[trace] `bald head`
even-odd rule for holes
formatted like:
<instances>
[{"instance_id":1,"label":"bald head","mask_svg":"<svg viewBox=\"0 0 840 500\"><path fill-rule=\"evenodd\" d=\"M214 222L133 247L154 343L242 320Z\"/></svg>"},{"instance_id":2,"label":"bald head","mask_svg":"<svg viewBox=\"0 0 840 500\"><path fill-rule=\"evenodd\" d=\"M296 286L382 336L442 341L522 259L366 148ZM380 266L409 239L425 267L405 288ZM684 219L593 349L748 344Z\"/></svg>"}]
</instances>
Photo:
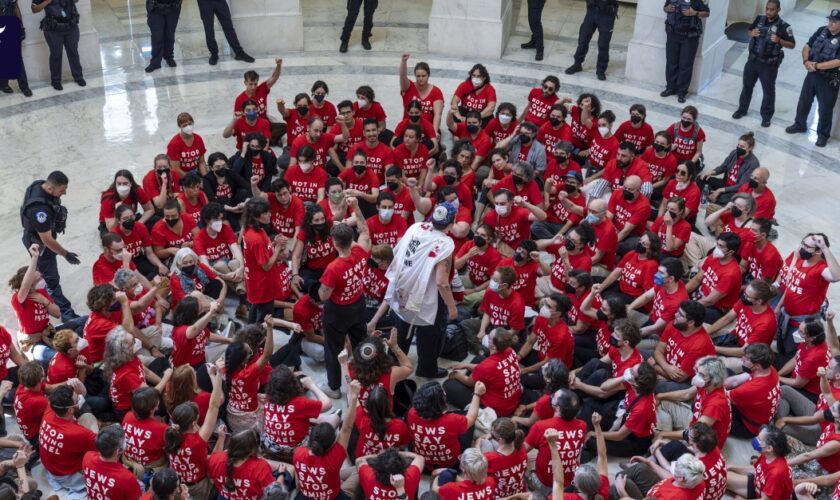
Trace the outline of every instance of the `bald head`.
<instances>
[{"instance_id":1,"label":"bald head","mask_svg":"<svg viewBox=\"0 0 840 500\"><path fill-rule=\"evenodd\" d=\"M605 212L607 209L607 204L604 200L599 198L595 198L590 201L588 207L589 212L593 212L598 213Z\"/></svg>"},{"instance_id":2,"label":"bald head","mask_svg":"<svg viewBox=\"0 0 840 500\"><path fill-rule=\"evenodd\" d=\"M624 183L624 188L625 188L634 192L638 191L641 187L642 182L640 177L636 175L632 175L627 177Z\"/></svg>"},{"instance_id":3,"label":"bald head","mask_svg":"<svg viewBox=\"0 0 840 500\"><path fill-rule=\"evenodd\" d=\"M754 170L752 177L754 179L758 182L764 184L768 183L770 173L768 169L764 167L759 167Z\"/></svg>"}]
</instances>

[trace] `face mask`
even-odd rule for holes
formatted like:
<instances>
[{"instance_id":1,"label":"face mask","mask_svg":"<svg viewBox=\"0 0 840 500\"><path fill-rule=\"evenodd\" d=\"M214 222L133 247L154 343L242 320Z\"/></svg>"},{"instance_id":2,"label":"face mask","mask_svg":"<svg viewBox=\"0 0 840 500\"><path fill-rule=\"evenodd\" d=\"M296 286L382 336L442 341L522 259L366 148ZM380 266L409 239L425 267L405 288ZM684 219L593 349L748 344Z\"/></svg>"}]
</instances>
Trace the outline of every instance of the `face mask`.
<instances>
[{"instance_id":1,"label":"face mask","mask_svg":"<svg viewBox=\"0 0 840 500\"><path fill-rule=\"evenodd\" d=\"M762 447L758 439L758 437L754 437L751 442L752 444L753 449L757 452L761 453L762 451Z\"/></svg>"},{"instance_id":2,"label":"face mask","mask_svg":"<svg viewBox=\"0 0 840 500\"><path fill-rule=\"evenodd\" d=\"M342 192L333 192L335 193L330 193L329 196L330 200L334 203L338 203L342 201L344 197L344 193Z\"/></svg>"},{"instance_id":3,"label":"face mask","mask_svg":"<svg viewBox=\"0 0 840 500\"><path fill-rule=\"evenodd\" d=\"M752 179L751 178L748 182L748 184L749 188L754 189L756 189L759 185L759 184L756 180Z\"/></svg>"},{"instance_id":4,"label":"face mask","mask_svg":"<svg viewBox=\"0 0 840 500\"><path fill-rule=\"evenodd\" d=\"M115 260L120 261L122 261L123 257L124 254L122 250L121 251L113 253L112 256Z\"/></svg>"},{"instance_id":5,"label":"face mask","mask_svg":"<svg viewBox=\"0 0 840 500\"><path fill-rule=\"evenodd\" d=\"M753 305L753 301L750 300L746 295L742 293L740 298L742 303L746 306L751 306Z\"/></svg>"},{"instance_id":6,"label":"face mask","mask_svg":"<svg viewBox=\"0 0 840 500\"><path fill-rule=\"evenodd\" d=\"M574 241L567 239L565 242L565 246L568 252L569 251L574 251L576 246Z\"/></svg>"},{"instance_id":7,"label":"face mask","mask_svg":"<svg viewBox=\"0 0 840 500\"><path fill-rule=\"evenodd\" d=\"M361 108L367 107L368 103L367 99L358 98L356 102L358 107Z\"/></svg>"},{"instance_id":8,"label":"face mask","mask_svg":"<svg viewBox=\"0 0 840 500\"><path fill-rule=\"evenodd\" d=\"M569 194L574 194L577 190L577 186L569 184L567 184L564 186L564 190Z\"/></svg>"},{"instance_id":9,"label":"face mask","mask_svg":"<svg viewBox=\"0 0 840 500\"><path fill-rule=\"evenodd\" d=\"M143 292L143 288L142 284L138 284L134 289L133 294L134 292L135 297L140 296Z\"/></svg>"},{"instance_id":10,"label":"face mask","mask_svg":"<svg viewBox=\"0 0 840 500\"><path fill-rule=\"evenodd\" d=\"M486 239L480 235L475 235L473 240L475 245L475 246L482 247L487 243Z\"/></svg>"},{"instance_id":11,"label":"face mask","mask_svg":"<svg viewBox=\"0 0 840 500\"><path fill-rule=\"evenodd\" d=\"M489 350L490 346L490 335L485 335L482 339L482 343L483 347Z\"/></svg>"},{"instance_id":12,"label":"face mask","mask_svg":"<svg viewBox=\"0 0 840 500\"><path fill-rule=\"evenodd\" d=\"M681 122L682 128L686 129L691 127L693 123L692 121L685 120L681 120Z\"/></svg>"},{"instance_id":13,"label":"face mask","mask_svg":"<svg viewBox=\"0 0 840 500\"><path fill-rule=\"evenodd\" d=\"M494 292L498 292L500 286L499 282L496 281L491 279L488 286L489 290L490 290Z\"/></svg>"},{"instance_id":14,"label":"face mask","mask_svg":"<svg viewBox=\"0 0 840 500\"><path fill-rule=\"evenodd\" d=\"M304 163L299 163L300 167L303 172L308 172L312 170L313 164L308 162L302 162Z\"/></svg>"},{"instance_id":15,"label":"face mask","mask_svg":"<svg viewBox=\"0 0 840 500\"><path fill-rule=\"evenodd\" d=\"M731 213L733 217L737 218L743 215L743 210L736 206L732 206L734 207L731 207Z\"/></svg>"},{"instance_id":16,"label":"face mask","mask_svg":"<svg viewBox=\"0 0 840 500\"><path fill-rule=\"evenodd\" d=\"M525 181L525 179L523 177L515 175L513 175L512 178L514 184L517 185L524 185Z\"/></svg>"},{"instance_id":17,"label":"face mask","mask_svg":"<svg viewBox=\"0 0 840 500\"><path fill-rule=\"evenodd\" d=\"M748 373L748 374L752 372L753 368L751 367L745 366L747 365L742 364L742 370L744 373Z\"/></svg>"},{"instance_id":18,"label":"face mask","mask_svg":"<svg viewBox=\"0 0 840 500\"><path fill-rule=\"evenodd\" d=\"M141 350L142 348L142 342L138 339L134 339L133 347L133 351L135 354Z\"/></svg>"},{"instance_id":19,"label":"face mask","mask_svg":"<svg viewBox=\"0 0 840 500\"><path fill-rule=\"evenodd\" d=\"M522 253L518 252L517 251L514 255L514 261L516 262L520 262L520 263L525 261L525 257Z\"/></svg>"},{"instance_id":20,"label":"face mask","mask_svg":"<svg viewBox=\"0 0 840 500\"><path fill-rule=\"evenodd\" d=\"M134 219L130 219L125 221L121 222L121 226L126 230L130 231L132 230L134 226L136 221Z\"/></svg>"},{"instance_id":21,"label":"face mask","mask_svg":"<svg viewBox=\"0 0 840 500\"><path fill-rule=\"evenodd\" d=\"M512 116L506 114L502 115L500 114L498 117L499 122L503 125L508 125L512 120Z\"/></svg>"},{"instance_id":22,"label":"face mask","mask_svg":"<svg viewBox=\"0 0 840 500\"><path fill-rule=\"evenodd\" d=\"M355 173L360 175L364 173L366 169L366 165L357 164L359 165L353 165L353 169Z\"/></svg>"},{"instance_id":23,"label":"face mask","mask_svg":"<svg viewBox=\"0 0 840 500\"><path fill-rule=\"evenodd\" d=\"M170 169L169 168L166 168L162 169L156 170L156 174L159 176L161 176L165 174L166 174L168 177L170 173Z\"/></svg>"},{"instance_id":24,"label":"face mask","mask_svg":"<svg viewBox=\"0 0 840 500\"><path fill-rule=\"evenodd\" d=\"M246 120L250 122L252 122L256 120L258 115L257 111L250 111L245 113Z\"/></svg>"},{"instance_id":25,"label":"face mask","mask_svg":"<svg viewBox=\"0 0 840 500\"><path fill-rule=\"evenodd\" d=\"M78 341L77 346L77 350L80 351L84 350L88 345L87 339L81 338Z\"/></svg>"},{"instance_id":26,"label":"face mask","mask_svg":"<svg viewBox=\"0 0 840 500\"><path fill-rule=\"evenodd\" d=\"M479 130L479 125L473 124L468 124L467 123L466 128L469 134L476 134Z\"/></svg>"},{"instance_id":27,"label":"face mask","mask_svg":"<svg viewBox=\"0 0 840 500\"><path fill-rule=\"evenodd\" d=\"M800 248L798 252L799 256L802 260L809 260L815 254L809 251L804 248Z\"/></svg>"},{"instance_id":28,"label":"face mask","mask_svg":"<svg viewBox=\"0 0 840 500\"><path fill-rule=\"evenodd\" d=\"M457 180L457 178L453 175L447 174L443 176L444 183L448 186L450 186L454 184Z\"/></svg>"},{"instance_id":29,"label":"face mask","mask_svg":"<svg viewBox=\"0 0 840 500\"><path fill-rule=\"evenodd\" d=\"M680 323L674 322L673 325L676 329L682 332L683 332L687 331L688 327L688 325L687 321L685 321Z\"/></svg>"},{"instance_id":30,"label":"face mask","mask_svg":"<svg viewBox=\"0 0 840 500\"><path fill-rule=\"evenodd\" d=\"M166 224L170 227L174 227L175 226L180 222L180 218L176 218L172 219L167 218L165 219L164 219Z\"/></svg>"},{"instance_id":31,"label":"face mask","mask_svg":"<svg viewBox=\"0 0 840 500\"><path fill-rule=\"evenodd\" d=\"M661 145L657 143L654 143L653 146L654 150L659 153L661 153L667 150L668 148L665 146Z\"/></svg>"},{"instance_id":32,"label":"face mask","mask_svg":"<svg viewBox=\"0 0 840 500\"><path fill-rule=\"evenodd\" d=\"M624 188L623 192L623 196L624 200L628 201L632 201L635 197L634 193Z\"/></svg>"},{"instance_id":33,"label":"face mask","mask_svg":"<svg viewBox=\"0 0 840 500\"><path fill-rule=\"evenodd\" d=\"M131 186L129 185L119 185L115 187L118 194L120 197L124 197L128 195L129 194L131 190Z\"/></svg>"},{"instance_id":34,"label":"face mask","mask_svg":"<svg viewBox=\"0 0 840 500\"><path fill-rule=\"evenodd\" d=\"M542 317L547 319L551 317L552 312L550 308L546 305L544 305L540 308L539 315Z\"/></svg>"},{"instance_id":35,"label":"face mask","mask_svg":"<svg viewBox=\"0 0 840 500\"><path fill-rule=\"evenodd\" d=\"M219 220L215 220L210 223L210 228L214 231L218 233L222 230L223 222L224 221Z\"/></svg>"},{"instance_id":36,"label":"face mask","mask_svg":"<svg viewBox=\"0 0 840 500\"><path fill-rule=\"evenodd\" d=\"M568 156L564 155L556 155L555 158L558 164L565 164L568 160Z\"/></svg>"},{"instance_id":37,"label":"face mask","mask_svg":"<svg viewBox=\"0 0 840 500\"><path fill-rule=\"evenodd\" d=\"M391 208L382 208L384 209L379 209L379 214L380 218L384 221L390 221L395 211Z\"/></svg>"},{"instance_id":38,"label":"face mask","mask_svg":"<svg viewBox=\"0 0 840 500\"><path fill-rule=\"evenodd\" d=\"M472 79L471 77L471 82L474 87L478 87L482 85L483 81L483 78L477 78L473 77Z\"/></svg>"},{"instance_id":39,"label":"face mask","mask_svg":"<svg viewBox=\"0 0 840 500\"><path fill-rule=\"evenodd\" d=\"M608 127L598 127L598 130L601 136L606 136L609 134L610 130Z\"/></svg>"},{"instance_id":40,"label":"face mask","mask_svg":"<svg viewBox=\"0 0 840 500\"><path fill-rule=\"evenodd\" d=\"M367 260L367 264L369 268L374 269L374 268L378 268L378 265L376 261L372 258L368 258Z\"/></svg>"},{"instance_id":41,"label":"face mask","mask_svg":"<svg viewBox=\"0 0 840 500\"><path fill-rule=\"evenodd\" d=\"M319 104L323 102L325 98L325 95L318 94L314 94L313 97L314 100Z\"/></svg>"},{"instance_id":42,"label":"face mask","mask_svg":"<svg viewBox=\"0 0 840 500\"><path fill-rule=\"evenodd\" d=\"M637 254L642 255L646 254L647 253L647 249L640 241L636 246L635 250Z\"/></svg>"},{"instance_id":43,"label":"face mask","mask_svg":"<svg viewBox=\"0 0 840 500\"><path fill-rule=\"evenodd\" d=\"M181 130L183 133L187 135L191 135L193 132L193 127L192 125L188 125L183 127L182 126Z\"/></svg>"},{"instance_id":44,"label":"face mask","mask_svg":"<svg viewBox=\"0 0 840 500\"><path fill-rule=\"evenodd\" d=\"M692 385L698 388L704 388L706 384L705 380L701 374L697 373L698 374L695 374L691 381Z\"/></svg>"},{"instance_id":45,"label":"face mask","mask_svg":"<svg viewBox=\"0 0 840 500\"><path fill-rule=\"evenodd\" d=\"M616 348L619 347L619 340L612 336L610 336L609 342L611 346L616 347Z\"/></svg>"},{"instance_id":46,"label":"face mask","mask_svg":"<svg viewBox=\"0 0 840 500\"><path fill-rule=\"evenodd\" d=\"M601 220L599 217L592 214L588 214L585 219L589 224L598 224Z\"/></svg>"},{"instance_id":47,"label":"face mask","mask_svg":"<svg viewBox=\"0 0 840 500\"><path fill-rule=\"evenodd\" d=\"M725 257L725 252L718 247L716 247L713 252L713 257L717 259L721 259Z\"/></svg>"},{"instance_id":48,"label":"face mask","mask_svg":"<svg viewBox=\"0 0 840 500\"><path fill-rule=\"evenodd\" d=\"M554 127L555 127L559 126L562 122L561 118L551 117L549 119L550 124Z\"/></svg>"},{"instance_id":49,"label":"face mask","mask_svg":"<svg viewBox=\"0 0 840 500\"><path fill-rule=\"evenodd\" d=\"M326 223L319 223L317 224L313 223L311 225L314 230L320 233L325 231L327 227Z\"/></svg>"},{"instance_id":50,"label":"face mask","mask_svg":"<svg viewBox=\"0 0 840 500\"><path fill-rule=\"evenodd\" d=\"M571 294L576 294L576 288L573 286L567 283L565 286L565 289L566 293Z\"/></svg>"},{"instance_id":51,"label":"face mask","mask_svg":"<svg viewBox=\"0 0 840 500\"><path fill-rule=\"evenodd\" d=\"M414 115L415 116L409 116L409 120L413 123L417 123L420 121L421 117L422 116L418 116Z\"/></svg>"},{"instance_id":52,"label":"face mask","mask_svg":"<svg viewBox=\"0 0 840 500\"><path fill-rule=\"evenodd\" d=\"M530 143L531 141L531 137L525 134L519 134L519 139L521 144L525 145Z\"/></svg>"},{"instance_id":53,"label":"face mask","mask_svg":"<svg viewBox=\"0 0 840 500\"><path fill-rule=\"evenodd\" d=\"M632 369L630 368L626 368L623 374L623 378L625 382L632 383L633 381L633 376Z\"/></svg>"},{"instance_id":54,"label":"face mask","mask_svg":"<svg viewBox=\"0 0 840 500\"><path fill-rule=\"evenodd\" d=\"M637 115L631 115L630 120L633 124L637 125L641 123L643 119L641 116Z\"/></svg>"},{"instance_id":55,"label":"face mask","mask_svg":"<svg viewBox=\"0 0 840 500\"><path fill-rule=\"evenodd\" d=\"M805 340L802 336L800 332L797 330L795 332L794 330L792 337L794 342L797 344L803 343Z\"/></svg>"},{"instance_id":56,"label":"face mask","mask_svg":"<svg viewBox=\"0 0 840 500\"><path fill-rule=\"evenodd\" d=\"M507 215L508 211L508 207L506 206L496 206L495 209L498 215L503 216Z\"/></svg>"},{"instance_id":57,"label":"face mask","mask_svg":"<svg viewBox=\"0 0 840 500\"><path fill-rule=\"evenodd\" d=\"M747 154L747 153L746 149L739 147L737 147L736 150L737 156L743 156Z\"/></svg>"},{"instance_id":58,"label":"face mask","mask_svg":"<svg viewBox=\"0 0 840 500\"><path fill-rule=\"evenodd\" d=\"M183 273L189 276L193 275L195 271L196 266L194 265L191 265L187 266L182 266L181 269L182 273Z\"/></svg>"},{"instance_id":59,"label":"face mask","mask_svg":"<svg viewBox=\"0 0 840 500\"><path fill-rule=\"evenodd\" d=\"M46 281L42 278L35 284L34 288L37 289L45 289L46 287Z\"/></svg>"},{"instance_id":60,"label":"face mask","mask_svg":"<svg viewBox=\"0 0 840 500\"><path fill-rule=\"evenodd\" d=\"M670 472L672 477L673 475L674 479L680 480L678 479L681 479L677 477L676 470L676 461L672 461L670 464Z\"/></svg>"},{"instance_id":61,"label":"face mask","mask_svg":"<svg viewBox=\"0 0 840 500\"><path fill-rule=\"evenodd\" d=\"M834 418L832 410L830 408L826 408L823 413L823 417L826 421L830 422L834 422Z\"/></svg>"},{"instance_id":62,"label":"face mask","mask_svg":"<svg viewBox=\"0 0 840 500\"><path fill-rule=\"evenodd\" d=\"M654 284L658 286L663 286L665 278L664 274L657 272L654 276Z\"/></svg>"},{"instance_id":63,"label":"face mask","mask_svg":"<svg viewBox=\"0 0 840 500\"><path fill-rule=\"evenodd\" d=\"M308 113L309 109L309 107L307 106L299 106L295 109L297 109L299 115L304 116Z\"/></svg>"},{"instance_id":64,"label":"face mask","mask_svg":"<svg viewBox=\"0 0 840 500\"><path fill-rule=\"evenodd\" d=\"M679 216L680 215L676 212L669 211L669 214L672 219L672 220L676 220Z\"/></svg>"},{"instance_id":65,"label":"face mask","mask_svg":"<svg viewBox=\"0 0 840 500\"><path fill-rule=\"evenodd\" d=\"M597 319L601 321L607 321L608 319L608 317L606 313L605 314L601 309L597 310L596 315Z\"/></svg>"},{"instance_id":66,"label":"face mask","mask_svg":"<svg viewBox=\"0 0 840 500\"><path fill-rule=\"evenodd\" d=\"M228 169L226 168L221 168L214 171L215 175L222 178L226 177Z\"/></svg>"}]
</instances>

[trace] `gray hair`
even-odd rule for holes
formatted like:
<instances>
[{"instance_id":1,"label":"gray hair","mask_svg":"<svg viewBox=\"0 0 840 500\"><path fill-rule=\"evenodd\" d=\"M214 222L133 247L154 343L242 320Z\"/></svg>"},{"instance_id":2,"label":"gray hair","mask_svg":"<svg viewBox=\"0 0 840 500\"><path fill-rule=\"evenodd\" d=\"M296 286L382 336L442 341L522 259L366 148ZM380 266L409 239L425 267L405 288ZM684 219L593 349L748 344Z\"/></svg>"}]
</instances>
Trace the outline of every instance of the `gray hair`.
<instances>
[{"instance_id":1,"label":"gray hair","mask_svg":"<svg viewBox=\"0 0 840 500\"><path fill-rule=\"evenodd\" d=\"M179 272L184 259L189 256L192 256L195 260L197 266L198 262L198 257L194 251L190 248L185 247L179 249L174 256L172 265L171 270L173 272Z\"/></svg>"},{"instance_id":2,"label":"gray hair","mask_svg":"<svg viewBox=\"0 0 840 500\"><path fill-rule=\"evenodd\" d=\"M535 174L535 169L530 163L519 161L513 164L512 170L518 168L522 170L525 181L528 182L534 180Z\"/></svg>"},{"instance_id":3,"label":"gray hair","mask_svg":"<svg viewBox=\"0 0 840 500\"><path fill-rule=\"evenodd\" d=\"M707 356L697 360L697 369L703 372L710 380L710 386L716 388L722 387L727 376L726 368L721 358L714 356Z\"/></svg>"},{"instance_id":4,"label":"gray hair","mask_svg":"<svg viewBox=\"0 0 840 500\"><path fill-rule=\"evenodd\" d=\"M115 287L121 290L127 289L132 278L136 276L134 271L129 269L121 268L116 271L114 276L113 283Z\"/></svg>"},{"instance_id":5,"label":"gray hair","mask_svg":"<svg viewBox=\"0 0 840 500\"><path fill-rule=\"evenodd\" d=\"M748 205L748 211L749 215L754 214L756 209L756 204L755 200L751 194L745 193L739 193L730 198L734 205L734 203L737 199L741 199L745 200Z\"/></svg>"},{"instance_id":6,"label":"gray hair","mask_svg":"<svg viewBox=\"0 0 840 500\"><path fill-rule=\"evenodd\" d=\"M460 460L461 469L466 478L477 484L483 483L487 476L488 461L481 451L476 448L467 448L462 454Z\"/></svg>"},{"instance_id":7,"label":"gray hair","mask_svg":"<svg viewBox=\"0 0 840 500\"><path fill-rule=\"evenodd\" d=\"M113 457L114 455L119 449L124 448L124 438L125 434L122 428L119 424L112 424L101 429L97 435L95 441L95 445L97 449L103 457Z\"/></svg>"},{"instance_id":8,"label":"gray hair","mask_svg":"<svg viewBox=\"0 0 840 500\"><path fill-rule=\"evenodd\" d=\"M103 359L103 368L106 380L109 380L115 369L132 360L136 357L132 347L126 349L124 345L129 338L133 343L133 335L122 327L118 326L111 330L106 336L105 341Z\"/></svg>"},{"instance_id":9,"label":"gray hair","mask_svg":"<svg viewBox=\"0 0 840 500\"><path fill-rule=\"evenodd\" d=\"M704 479L705 467L703 463L696 457L690 453L686 453L679 457L675 463L674 468L674 475L675 479L680 480L689 488L695 487Z\"/></svg>"},{"instance_id":10,"label":"gray hair","mask_svg":"<svg viewBox=\"0 0 840 500\"><path fill-rule=\"evenodd\" d=\"M590 463L580 465L575 471L574 474L573 484L585 498L592 499L596 497L600 488L601 484L600 474L597 468Z\"/></svg>"}]
</instances>

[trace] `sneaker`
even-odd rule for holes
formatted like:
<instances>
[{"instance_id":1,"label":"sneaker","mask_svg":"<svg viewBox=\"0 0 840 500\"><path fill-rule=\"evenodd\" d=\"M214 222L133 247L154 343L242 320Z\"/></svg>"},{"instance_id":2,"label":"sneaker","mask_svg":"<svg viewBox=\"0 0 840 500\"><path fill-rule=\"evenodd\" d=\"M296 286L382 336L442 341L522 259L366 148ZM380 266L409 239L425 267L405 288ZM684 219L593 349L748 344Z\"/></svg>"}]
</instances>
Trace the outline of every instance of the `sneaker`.
<instances>
[{"instance_id":1,"label":"sneaker","mask_svg":"<svg viewBox=\"0 0 840 500\"><path fill-rule=\"evenodd\" d=\"M797 124L793 124L785 129L785 132L789 134L802 133L806 131L804 127L802 127Z\"/></svg>"},{"instance_id":2,"label":"sneaker","mask_svg":"<svg viewBox=\"0 0 840 500\"><path fill-rule=\"evenodd\" d=\"M578 64L573 64L573 65L569 67L565 70L565 74L570 75L574 74L578 72L582 71L582 66Z\"/></svg>"},{"instance_id":3,"label":"sneaker","mask_svg":"<svg viewBox=\"0 0 840 500\"><path fill-rule=\"evenodd\" d=\"M243 51L240 52L236 54L235 53L234 59L248 63L254 63L255 59L254 58Z\"/></svg>"},{"instance_id":4,"label":"sneaker","mask_svg":"<svg viewBox=\"0 0 840 500\"><path fill-rule=\"evenodd\" d=\"M737 110L733 113L732 118L735 119L739 119L745 116L747 114L746 113L740 110Z\"/></svg>"},{"instance_id":5,"label":"sneaker","mask_svg":"<svg viewBox=\"0 0 840 500\"><path fill-rule=\"evenodd\" d=\"M211 65L216 65L218 62L219 58L218 54L211 54L211 56L209 58L208 63Z\"/></svg>"},{"instance_id":6,"label":"sneaker","mask_svg":"<svg viewBox=\"0 0 840 500\"><path fill-rule=\"evenodd\" d=\"M332 399L340 399L341 397L341 393L340 389L333 389L326 385L322 386L320 386L320 388L326 395Z\"/></svg>"}]
</instances>

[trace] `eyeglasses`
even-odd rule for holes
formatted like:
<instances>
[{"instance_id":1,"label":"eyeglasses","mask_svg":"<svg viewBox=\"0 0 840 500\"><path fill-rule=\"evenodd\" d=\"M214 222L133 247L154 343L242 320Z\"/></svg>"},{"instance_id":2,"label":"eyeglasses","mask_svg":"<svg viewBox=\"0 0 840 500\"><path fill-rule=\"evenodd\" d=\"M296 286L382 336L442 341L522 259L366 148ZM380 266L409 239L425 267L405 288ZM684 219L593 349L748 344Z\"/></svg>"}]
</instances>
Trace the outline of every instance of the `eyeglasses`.
<instances>
[{"instance_id":1,"label":"eyeglasses","mask_svg":"<svg viewBox=\"0 0 840 500\"><path fill-rule=\"evenodd\" d=\"M686 175L687 177L688 173L687 170L677 170L676 173L676 175Z\"/></svg>"},{"instance_id":2,"label":"eyeglasses","mask_svg":"<svg viewBox=\"0 0 840 500\"><path fill-rule=\"evenodd\" d=\"M555 87L551 86L543 85L542 88L547 91L549 92L553 92L556 90Z\"/></svg>"}]
</instances>

